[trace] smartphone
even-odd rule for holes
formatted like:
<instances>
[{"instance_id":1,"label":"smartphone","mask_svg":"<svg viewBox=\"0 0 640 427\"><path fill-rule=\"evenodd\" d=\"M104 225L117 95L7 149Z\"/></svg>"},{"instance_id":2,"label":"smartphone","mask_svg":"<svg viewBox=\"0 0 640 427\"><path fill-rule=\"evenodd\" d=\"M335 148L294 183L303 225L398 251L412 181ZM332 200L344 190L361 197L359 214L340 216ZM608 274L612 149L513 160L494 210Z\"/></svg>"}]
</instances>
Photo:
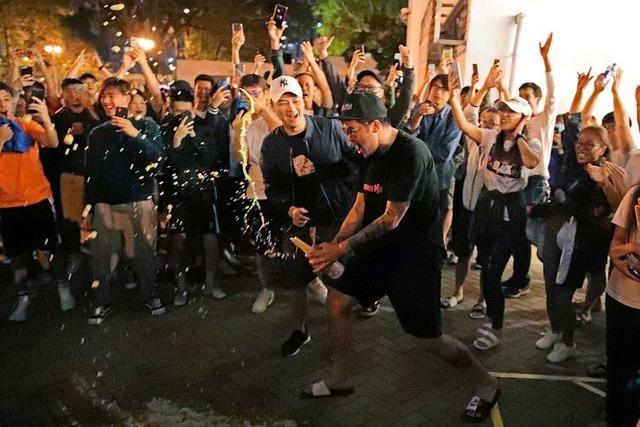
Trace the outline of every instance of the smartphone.
<instances>
[{"instance_id":1,"label":"smartphone","mask_svg":"<svg viewBox=\"0 0 640 427\"><path fill-rule=\"evenodd\" d=\"M448 64L452 62L453 60L453 49L451 48L447 48L442 50L442 61L445 63L443 64Z\"/></svg>"},{"instance_id":2,"label":"smartphone","mask_svg":"<svg viewBox=\"0 0 640 427\"><path fill-rule=\"evenodd\" d=\"M20 75L23 76L24 76L28 75L33 76L33 67L31 66L21 66L20 69Z\"/></svg>"},{"instance_id":3,"label":"smartphone","mask_svg":"<svg viewBox=\"0 0 640 427\"><path fill-rule=\"evenodd\" d=\"M473 69L472 73L474 74L471 74L475 76L479 75L478 68L478 64L474 63L473 65L472 63L472 71Z\"/></svg>"},{"instance_id":4,"label":"smartphone","mask_svg":"<svg viewBox=\"0 0 640 427\"><path fill-rule=\"evenodd\" d=\"M235 103L236 103L236 111L239 113L241 111L247 112L249 110L249 106L248 102L244 100L241 92L238 92Z\"/></svg>"},{"instance_id":5,"label":"smartphone","mask_svg":"<svg viewBox=\"0 0 640 427\"><path fill-rule=\"evenodd\" d=\"M236 76L241 77L245 74L245 64L241 63L237 64L235 64L234 72Z\"/></svg>"},{"instance_id":6,"label":"smartphone","mask_svg":"<svg viewBox=\"0 0 640 427\"><path fill-rule=\"evenodd\" d=\"M233 34L243 32L243 24L241 23L232 23L232 32Z\"/></svg>"},{"instance_id":7,"label":"smartphone","mask_svg":"<svg viewBox=\"0 0 640 427\"><path fill-rule=\"evenodd\" d=\"M29 96L34 97L44 101L45 98L45 88L38 85L33 85L31 89L31 95ZM34 102L30 99L29 100L29 104L30 103Z\"/></svg>"},{"instance_id":8,"label":"smartphone","mask_svg":"<svg viewBox=\"0 0 640 427\"><path fill-rule=\"evenodd\" d=\"M366 54L366 48L364 44L359 44L355 45L355 50L358 50L363 53L361 54Z\"/></svg>"},{"instance_id":9,"label":"smartphone","mask_svg":"<svg viewBox=\"0 0 640 427\"><path fill-rule=\"evenodd\" d=\"M432 73L435 74L435 68L436 70L435 64L427 64L427 69L428 73Z\"/></svg>"},{"instance_id":10,"label":"smartphone","mask_svg":"<svg viewBox=\"0 0 640 427\"><path fill-rule=\"evenodd\" d=\"M449 90L456 89L461 89L462 85L461 72L459 63L456 61L449 64L450 73L451 77L452 75L452 80L449 81Z\"/></svg>"},{"instance_id":11,"label":"smartphone","mask_svg":"<svg viewBox=\"0 0 640 427\"><path fill-rule=\"evenodd\" d=\"M277 28L283 28L283 25L286 21L288 11L288 7L284 5L280 4L276 4L274 8L273 15L272 13L271 19L274 20Z\"/></svg>"},{"instance_id":12,"label":"smartphone","mask_svg":"<svg viewBox=\"0 0 640 427\"><path fill-rule=\"evenodd\" d=\"M123 118L127 118L128 116L128 108L124 107L116 107L115 116Z\"/></svg>"},{"instance_id":13,"label":"smartphone","mask_svg":"<svg viewBox=\"0 0 640 427\"><path fill-rule=\"evenodd\" d=\"M610 65L609 65L602 74L603 75L605 80L607 80L612 77L617 67L617 65L618 64L614 63Z\"/></svg>"},{"instance_id":14,"label":"smartphone","mask_svg":"<svg viewBox=\"0 0 640 427\"><path fill-rule=\"evenodd\" d=\"M399 67L400 67L401 61L401 54L399 53L395 53L393 59L393 64L395 64Z\"/></svg>"},{"instance_id":15,"label":"smartphone","mask_svg":"<svg viewBox=\"0 0 640 427\"><path fill-rule=\"evenodd\" d=\"M221 80L220 80L217 85L218 88L223 88L221 89L226 90L230 89L228 81L225 79Z\"/></svg>"}]
</instances>

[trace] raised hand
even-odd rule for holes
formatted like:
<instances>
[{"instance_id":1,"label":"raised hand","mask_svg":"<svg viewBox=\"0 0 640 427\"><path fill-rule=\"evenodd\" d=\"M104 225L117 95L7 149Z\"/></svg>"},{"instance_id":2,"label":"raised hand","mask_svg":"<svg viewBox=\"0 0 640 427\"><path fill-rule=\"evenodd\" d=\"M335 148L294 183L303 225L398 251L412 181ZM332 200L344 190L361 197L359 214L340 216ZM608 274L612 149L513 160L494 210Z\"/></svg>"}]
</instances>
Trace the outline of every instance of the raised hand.
<instances>
[{"instance_id":1,"label":"raised hand","mask_svg":"<svg viewBox=\"0 0 640 427\"><path fill-rule=\"evenodd\" d=\"M256 74L257 74L264 65L266 62L266 57L258 52L254 58L253 72L251 73Z\"/></svg>"},{"instance_id":2,"label":"raised hand","mask_svg":"<svg viewBox=\"0 0 640 427\"><path fill-rule=\"evenodd\" d=\"M303 41L300 46L303 55L305 60L310 64L314 62L315 62L315 57L313 52L313 48L312 44L308 41Z\"/></svg>"},{"instance_id":3,"label":"raised hand","mask_svg":"<svg viewBox=\"0 0 640 427\"><path fill-rule=\"evenodd\" d=\"M553 37L553 32L551 32L547 37L547 38L544 44L543 45L540 41L539 44L539 48L541 56L544 58L548 57L548 54L552 43Z\"/></svg>"},{"instance_id":4,"label":"raised hand","mask_svg":"<svg viewBox=\"0 0 640 427\"><path fill-rule=\"evenodd\" d=\"M613 77L613 81L611 89L613 93L619 93L619 90L623 74L623 72L622 68L618 67L615 71Z\"/></svg>"},{"instance_id":5,"label":"raised hand","mask_svg":"<svg viewBox=\"0 0 640 427\"><path fill-rule=\"evenodd\" d=\"M278 28L274 19L270 19L267 24L268 34L270 38L272 50L276 50L280 48L280 45L283 34L288 25L283 21L282 28Z\"/></svg>"},{"instance_id":6,"label":"raised hand","mask_svg":"<svg viewBox=\"0 0 640 427\"><path fill-rule=\"evenodd\" d=\"M410 49L407 47L403 45L399 45L398 49L401 56L402 64L404 68L412 68L413 66L412 58L410 53Z\"/></svg>"},{"instance_id":7,"label":"raised hand","mask_svg":"<svg viewBox=\"0 0 640 427\"><path fill-rule=\"evenodd\" d=\"M335 38L334 36L329 37L325 36L320 36L314 40L313 44L315 48L319 55L320 59L325 59L328 55L328 50Z\"/></svg>"},{"instance_id":8,"label":"raised hand","mask_svg":"<svg viewBox=\"0 0 640 427\"><path fill-rule=\"evenodd\" d=\"M595 80L594 83L594 91L596 92L600 92L604 91L610 80L611 79L606 79L604 74L599 74Z\"/></svg>"},{"instance_id":9,"label":"raised hand","mask_svg":"<svg viewBox=\"0 0 640 427\"><path fill-rule=\"evenodd\" d=\"M578 72L577 87L577 88L581 90L584 89L593 78L594 76L591 75L592 67L590 67L587 73L582 73Z\"/></svg>"},{"instance_id":10,"label":"raised hand","mask_svg":"<svg viewBox=\"0 0 640 427\"><path fill-rule=\"evenodd\" d=\"M175 132L173 140L173 145L176 149L181 145L182 141L185 137L193 132L194 125L194 121L188 117L184 117L181 121Z\"/></svg>"}]
</instances>

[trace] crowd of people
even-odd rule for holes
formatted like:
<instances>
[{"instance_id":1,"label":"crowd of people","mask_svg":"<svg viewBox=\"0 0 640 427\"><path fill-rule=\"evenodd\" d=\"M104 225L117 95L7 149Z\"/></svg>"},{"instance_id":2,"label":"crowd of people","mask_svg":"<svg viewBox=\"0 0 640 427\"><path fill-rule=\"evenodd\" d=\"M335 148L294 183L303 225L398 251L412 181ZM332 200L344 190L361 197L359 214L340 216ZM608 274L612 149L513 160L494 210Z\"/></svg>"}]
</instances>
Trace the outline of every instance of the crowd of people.
<instances>
[{"instance_id":1,"label":"crowd of people","mask_svg":"<svg viewBox=\"0 0 640 427\"><path fill-rule=\"evenodd\" d=\"M539 47L545 85L524 82L513 96L505 86L503 66L497 60L482 80L475 66L470 86L464 87L445 62L437 65L423 82L417 82L409 48L398 45L399 60L386 75L362 67L366 54L356 49L345 78L339 75L327 52L333 39L324 36L301 44L302 58L287 76L281 42L285 28L272 20L267 24L273 71L261 73L267 58L257 54L251 73L220 79L200 73L193 83L178 79L166 87L158 82L142 48L133 45L125 52L119 69L113 73L97 56L83 51L61 81L36 52L32 54L35 67L22 67L16 56L7 83L0 82L0 232L17 291L17 303L8 320L26 322L37 286L52 282L57 288L62 310L74 310L76 303L70 283L85 258L90 262L94 303L87 322L102 325L114 309L114 286L137 289L152 316L167 312L158 292L159 245L174 285L174 306L184 306L195 291L220 299L226 296L216 280L219 269L232 269L234 244L241 237L253 245L260 289L250 310L263 314L274 301L281 282L291 291L290 335L280 347L284 356L294 356L312 338L307 323L307 292L326 303L332 361L330 375L304 391L308 397L341 396L354 392L347 368L352 337L352 307L358 301L363 315L374 316L383 297L388 296L404 331L423 339L425 350L465 372L477 391L463 412L469 422L484 420L500 397L499 386L465 345L442 331L440 313L462 302L469 268L481 269L481 293L469 316L488 321L479 328L472 346L480 352L499 348L503 340L506 300L529 294L532 244L543 265L549 331L534 344L555 364L576 356L575 327L591 321L591 312L603 309L602 297L606 290L607 354L607 418L612 425L634 425L640 416L640 187L640 163L630 119L619 94L623 71L613 67L602 74L580 73L570 111L558 112L551 55L552 34ZM441 296L441 268L446 261L455 266L454 294ZM614 110L599 120L592 114L599 97L610 86ZM242 30L232 32L232 64L236 72L245 36ZM203 286L189 286L186 273L199 262L205 270ZM572 297L586 280L586 295L576 311ZM132 67L138 67L145 81L127 81ZM514 265L512 278L502 280L510 257ZM293 243L301 241L313 245L304 252ZM593 80L593 90L583 104L584 93ZM100 76L86 72L87 65L99 70ZM636 94L640 121L640 87Z\"/></svg>"}]
</instances>

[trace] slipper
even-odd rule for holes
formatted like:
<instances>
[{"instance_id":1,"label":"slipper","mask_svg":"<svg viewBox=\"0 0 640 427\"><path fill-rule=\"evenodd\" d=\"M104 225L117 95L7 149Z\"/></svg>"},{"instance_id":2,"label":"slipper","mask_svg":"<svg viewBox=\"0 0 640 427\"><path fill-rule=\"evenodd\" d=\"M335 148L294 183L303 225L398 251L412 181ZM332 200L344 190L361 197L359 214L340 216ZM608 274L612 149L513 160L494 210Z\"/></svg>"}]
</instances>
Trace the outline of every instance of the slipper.
<instances>
[{"instance_id":1,"label":"slipper","mask_svg":"<svg viewBox=\"0 0 640 427\"><path fill-rule=\"evenodd\" d=\"M500 345L502 343L497 336L490 330L481 328L477 332L479 337L474 340L473 345L477 350L486 351L492 349Z\"/></svg>"},{"instance_id":2,"label":"slipper","mask_svg":"<svg viewBox=\"0 0 640 427\"><path fill-rule=\"evenodd\" d=\"M314 398L337 397L343 397L348 396L354 393L354 388L352 387L344 389L330 389L326 384L325 380L321 380L316 382L311 385L311 390L304 390L302 394L302 398Z\"/></svg>"},{"instance_id":3,"label":"slipper","mask_svg":"<svg viewBox=\"0 0 640 427\"><path fill-rule=\"evenodd\" d=\"M475 304L472 308L471 312L469 313L469 317L473 319L481 319L485 317L486 313L485 308L483 304Z\"/></svg>"},{"instance_id":4,"label":"slipper","mask_svg":"<svg viewBox=\"0 0 640 427\"><path fill-rule=\"evenodd\" d=\"M477 396L472 397L464 412L463 417L464 420L471 423L481 423L487 419L491 413L492 410L497 403L501 395L501 390L497 389L492 400L487 400Z\"/></svg>"},{"instance_id":5,"label":"slipper","mask_svg":"<svg viewBox=\"0 0 640 427\"><path fill-rule=\"evenodd\" d=\"M450 309L456 306L464 300L462 299L458 300L455 296L452 296L446 299L441 299L441 308L445 309Z\"/></svg>"}]
</instances>

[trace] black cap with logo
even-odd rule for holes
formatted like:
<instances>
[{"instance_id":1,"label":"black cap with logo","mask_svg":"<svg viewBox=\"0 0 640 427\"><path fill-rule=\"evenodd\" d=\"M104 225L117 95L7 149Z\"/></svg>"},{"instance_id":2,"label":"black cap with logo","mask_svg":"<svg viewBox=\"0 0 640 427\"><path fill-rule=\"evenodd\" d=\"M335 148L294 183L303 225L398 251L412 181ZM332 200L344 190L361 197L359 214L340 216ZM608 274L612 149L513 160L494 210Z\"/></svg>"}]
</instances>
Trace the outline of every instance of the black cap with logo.
<instances>
[{"instance_id":1,"label":"black cap with logo","mask_svg":"<svg viewBox=\"0 0 640 427\"><path fill-rule=\"evenodd\" d=\"M355 92L346 97L342 105L340 115L332 118L343 120L348 120L369 121L379 119L387 118L387 109L381 100L375 94L367 92Z\"/></svg>"}]
</instances>

